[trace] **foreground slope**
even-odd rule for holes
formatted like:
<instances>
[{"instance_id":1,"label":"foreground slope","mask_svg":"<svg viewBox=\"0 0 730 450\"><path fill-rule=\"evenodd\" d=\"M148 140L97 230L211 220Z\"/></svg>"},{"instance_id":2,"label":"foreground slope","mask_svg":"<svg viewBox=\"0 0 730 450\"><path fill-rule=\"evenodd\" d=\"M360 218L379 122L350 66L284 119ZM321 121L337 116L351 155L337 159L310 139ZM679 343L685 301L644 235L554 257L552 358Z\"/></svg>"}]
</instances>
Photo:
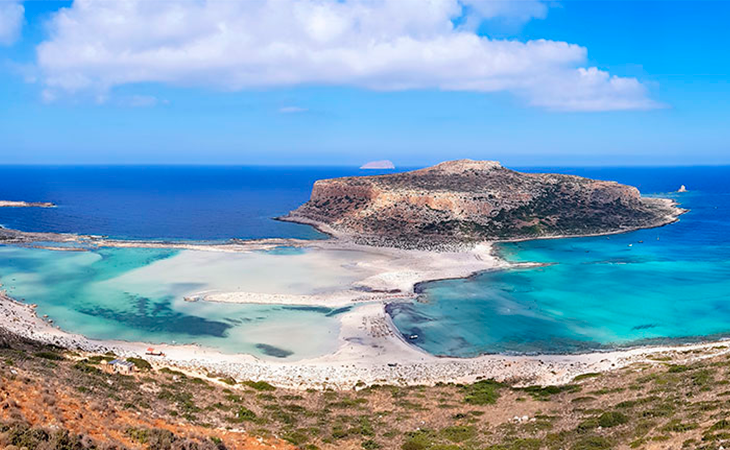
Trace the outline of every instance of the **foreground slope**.
<instances>
[{"instance_id":1,"label":"foreground slope","mask_svg":"<svg viewBox=\"0 0 730 450\"><path fill-rule=\"evenodd\" d=\"M493 161L458 160L415 171L377 176L349 177L316 181L310 200L283 219L316 225L329 232L370 244L418 247L490 240L522 239L557 236L577 236L619 232L662 225L675 221L681 211L670 200L642 197L636 188L609 181L601 181L570 175L521 173L505 168Z\"/></svg>"},{"instance_id":2,"label":"foreground slope","mask_svg":"<svg viewBox=\"0 0 730 450\"><path fill-rule=\"evenodd\" d=\"M79 354L22 340L0 330L0 448L37 450L130 449L178 450L292 449L325 450L399 449L404 450L508 450L717 449L730 446L730 404L727 400L730 365L727 343L705 348L679 348L607 374L583 374L565 386L521 386L484 380L469 385L449 384L407 387L375 386L359 390L296 390L276 388L264 382L238 381L215 374L185 374L135 359L139 371L131 375L109 374L101 370L101 361L115 356Z\"/></svg>"}]
</instances>

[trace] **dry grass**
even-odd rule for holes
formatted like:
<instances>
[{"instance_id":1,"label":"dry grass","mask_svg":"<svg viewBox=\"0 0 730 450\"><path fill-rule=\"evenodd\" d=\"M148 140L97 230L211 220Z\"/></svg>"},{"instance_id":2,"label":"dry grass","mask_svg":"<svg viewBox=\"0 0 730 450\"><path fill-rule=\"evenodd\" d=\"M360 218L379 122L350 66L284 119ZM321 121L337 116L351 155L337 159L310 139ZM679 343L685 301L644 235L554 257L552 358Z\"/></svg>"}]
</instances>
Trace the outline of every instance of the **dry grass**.
<instances>
[{"instance_id":1,"label":"dry grass","mask_svg":"<svg viewBox=\"0 0 730 450\"><path fill-rule=\"evenodd\" d=\"M720 355L687 365L673 363L675 355L601 375L582 376L567 386L516 388L484 380L471 386L445 385L430 387L409 387L379 386L349 392L278 390L265 383L221 381L215 376L196 378L172 370L142 371L132 376L111 375L99 372L95 357L78 362L78 357L58 350L43 349L61 358L16 345L11 349L1 349L0 423L25 423L35 427L66 430L96 442L131 448L299 448L312 449L494 450L551 449L594 450L613 448L678 449L717 449L730 443L730 359ZM161 434L174 436L173 443L151 444Z\"/></svg>"}]
</instances>

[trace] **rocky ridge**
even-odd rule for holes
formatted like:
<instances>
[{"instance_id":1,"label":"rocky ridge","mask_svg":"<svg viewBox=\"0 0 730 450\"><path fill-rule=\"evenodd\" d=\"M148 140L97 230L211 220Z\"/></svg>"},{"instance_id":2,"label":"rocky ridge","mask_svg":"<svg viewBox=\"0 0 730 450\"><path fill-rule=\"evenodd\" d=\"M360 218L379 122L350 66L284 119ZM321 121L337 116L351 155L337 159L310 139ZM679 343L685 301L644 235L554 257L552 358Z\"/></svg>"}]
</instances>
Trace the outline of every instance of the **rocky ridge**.
<instances>
[{"instance_id":1,"label":"rocky ridge","mask_svg":"<svg viewBox=\"0 0 730 450\"><path fill-rule=\"evenodd\" d=\"M367 244L414 248L428 248L466 244L482 241L514 240L564 236L580 236L614 233L659 226L675 221L682 212L671 200L642 197L638 189L610 181L595 180L573 175L522 173L508 169L494 161L457 160L414 171L394 174L319 180L314 185L310 200L281 220L312 224L329 233Z\"/></svg>"}]
</instances>

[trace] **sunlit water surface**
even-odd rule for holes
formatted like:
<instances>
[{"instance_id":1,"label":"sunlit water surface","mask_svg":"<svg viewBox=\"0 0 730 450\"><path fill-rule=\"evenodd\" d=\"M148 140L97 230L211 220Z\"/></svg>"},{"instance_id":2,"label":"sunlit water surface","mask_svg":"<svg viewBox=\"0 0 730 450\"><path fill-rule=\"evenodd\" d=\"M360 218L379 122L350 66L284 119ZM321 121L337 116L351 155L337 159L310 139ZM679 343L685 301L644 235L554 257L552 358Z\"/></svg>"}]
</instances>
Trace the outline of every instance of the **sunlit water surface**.
<instances>
[{"instance_id":1,"label":"sunlit water surface","mask_svg":"<svg viewBox=\"0 0 730 450\"><path fill-rule=\"evenodd\" d=\"M636 186L644 193L672 196L691 211L678 223L657 229L607 237L534 241L500 245L498 251L509 260L551 263L544 267L481 274L466 280L451 280L426 284L419 303L397 305L390 308L395 324L412 343L434 354L464 356L496 352L536 353L575 352L706 336L721 337L730 332L730 167L699 167L691 168L576 169L554 168L548 170L622 182ZM61 328L97 338L157 342L197 343L226 351L293 360L332 352L336 347L341 309L197 303L184 302L183 297L192 292L241 290L266 293L315 293L351 282L355 275L346 269L358 256L348 254L313 256L291 248L253 255L232 255L156 249L109 249L78 253L0 246L0 279L12 296L39 304L39 314L48 314ZM59 202L58 209L0 209L0 223L25 230L92 233L131 238L218 239L272 237L322 238L309 228L270 220L307 200L314 179L358 173L354 170L330 168L0 168L0 199ZM691 192L668 195L683 183Z\"/></svg>"},{"instance_id":2,"label":"sunlit water surface","mask_svg":"<svg viewBox=\"0 0 730 450\"><path fill-rule=\"evenodd\" d=\"M498 245L499 254L511 261L549 263L553 265L536 268L486 273L465 280L451 280L426 284L420 303L392 306L393 321L411 342L434 354L468 356L494 352L535 353L577 352L675 340L686 341L709 335L720 337L730 332L730 172L727 168L692 168L688 169L645 169L583 170L588 176L617 180L641 186L644 192L657 192L674 198L691 211L677 223L665 227L606 237L545 240ZM682 194L666 193L686 183L692 191Z\"/></svg>"}]
</instances>

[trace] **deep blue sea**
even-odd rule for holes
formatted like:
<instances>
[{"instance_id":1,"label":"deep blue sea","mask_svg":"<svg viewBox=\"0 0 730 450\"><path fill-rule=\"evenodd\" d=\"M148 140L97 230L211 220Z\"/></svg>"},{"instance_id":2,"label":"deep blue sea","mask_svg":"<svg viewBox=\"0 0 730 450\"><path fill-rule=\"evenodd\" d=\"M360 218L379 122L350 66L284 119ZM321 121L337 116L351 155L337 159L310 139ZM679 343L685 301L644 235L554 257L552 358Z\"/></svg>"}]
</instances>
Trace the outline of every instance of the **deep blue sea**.
<instances>
[{"instance_id":1,"label":"deep blue sea","mask_svg":"<svg viewBox=\"0 0 730 450\"><path fill-rule=\"evenodd\" d=\"M420 302L390 308L395 323L411 342L434 354L464 356L495 352L538 353L573 352L711 335L716 337L730 334L730 167L680 168L531 168L526 170L568 173L632 184L646 194L673 197L690 211L677 223L665 227L606 237L546 240L498 245L497 251L508 260L551 263L544 267L486 273L464 280L451 280L425 284ZM53 201L58 209L0 208L0 225L28 231L50 231L105 235L121 238L208 240L273 237L325 238L309 227L271 220L306 202L315 179L367 173L349 168L177 167L4 167L0 167L0 200ZM215 309L215 305L189 304L175 296L187 287L171 278L162 286L134 274L163 273L167 264L190 257L174 251L111 249L81 254L0 246L0 279L14 296L39 304L39 311L50 315L65 328L97 337L203 343L230 351L243 351L273 357L306 357L331 348L337 337L337 311L320 308L293 309L273 306L231 305ZM682 183L690 190L685 194L673 194Z\"/></svg>"},{"instance_id":2,"label":"deep blue sea","mask_svg":"<svg viewBox=\"0 0 730 450\"><path fill-rule=\"evenodd\" d=\"M222 240L233 238L260 238L283 237L311 239L325 237L310 227L270 220L287 213L309 199L313 182L323 178L380 173L384 172L340 167L312 168L306 167L160 166L84 166L80 167L58 166L0 166L0 200L47 201L59 206L53 209L31 208L0 208L0 225L19 230L105 235L118 238L141 239Z\"/></svg>"}]
</instances>

